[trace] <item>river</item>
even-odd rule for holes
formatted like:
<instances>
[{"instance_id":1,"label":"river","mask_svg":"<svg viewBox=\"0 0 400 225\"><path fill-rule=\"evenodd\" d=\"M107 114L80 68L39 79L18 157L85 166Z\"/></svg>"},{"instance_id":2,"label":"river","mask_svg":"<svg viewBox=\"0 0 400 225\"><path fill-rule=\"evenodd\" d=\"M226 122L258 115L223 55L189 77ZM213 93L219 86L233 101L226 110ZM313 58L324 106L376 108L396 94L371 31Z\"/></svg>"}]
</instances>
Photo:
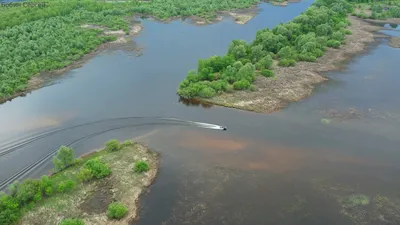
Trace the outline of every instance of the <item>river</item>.
<instances>
[{"instance_id":1,"label":"river","mask_svg":"<svg viewBox=\"0 0 400 225\"><path fill-rule=\"evenodd\" d=\"M120 139L135 138L161 153L161 167L157 179L141 202L140 219L135 224L352 224L365 218L352 218L360 212L343 208L343 199L355 194L369 197L372 206L378 194L391 199L398 199L400 195L399 164L400 129L399 78L396 71L400 50L389 47L385 38L372 45L367 52L345 63L342 70L326 74L331 80L317 86L313 95L278 112L266 115L219 107L186 106L178 101L176 89L188 70L196 68L198 59L215 55L224 55L232 38L252 41L257 30L289 21L313 3L308 0L282 7L260 4L261 12L246 25L237 25L229 17L216 24L195 27L188 22L176 21L167 24L142 19L143 30L133 41L142 48L143 55L137 58L134 52L115 49L105 50L79 68L72 70L53 80L46 86L25 96L0 105L0 148L10 150L0 156L0 183L17 173L17 178L41 176L51 169L51 153L61 145L70 144L79 155L100 147L106 141L112 138ZM213 130L189 126L185 123L160 119L153 117L171 117L227 126L227 131ZM50 129L62 129L49 134L37 135ZM388 221L393 218L378 210ZM386 31L396 36L400 31ZM14 146L22 141L22 146Z\"/></svg>"}]
</instances>

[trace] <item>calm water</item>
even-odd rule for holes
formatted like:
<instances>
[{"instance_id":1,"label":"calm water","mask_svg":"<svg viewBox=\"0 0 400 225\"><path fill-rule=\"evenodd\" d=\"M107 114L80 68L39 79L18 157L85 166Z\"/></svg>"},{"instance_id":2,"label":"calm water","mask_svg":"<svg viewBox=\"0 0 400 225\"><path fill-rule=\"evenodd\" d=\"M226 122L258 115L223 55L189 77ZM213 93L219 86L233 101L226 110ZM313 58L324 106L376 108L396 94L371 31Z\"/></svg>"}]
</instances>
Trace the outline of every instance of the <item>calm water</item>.
<instances>
[{"instance_id":1,"label":"calm water","mask_svg":"<svg viewBox=\"0 0 400 225\"><path fill-rule=\"evenodd\" d=\"M167 24L143 20L144 30L134 41L142 48L143 56L135 57L135 53L115 50L104 51L81 67L69 72L49 85L28 95L0 105L0 145L13 145L21 136L27 145L0 157L0 183L30 165L20 177L36 177L50 170L52 163L48 161L35 167L36 162L63 144L72 144L78 155L99 147L110 138L126 139L134 137L160 152L162 156L160 173L151 190L142 200L139 224L353 224L368 221L363 224L395 224L392 214L374 208L375 198L378 194L390 198L390 205L396 213L395 202L400 198L399 161L400 129L399 78L396 73L400 50L388 47L386 39L370 46L370 51L345 64L343 70L326 74L330 78L329 82L318 85L313 96L291 105L282 111L267 115L217 107L207 108L186 106L178 102L176 89L188 70L196 68L197 60L214 54L223 55L232 39L252 40L257 30L288 21L306 9L313 2L306 1L283 7L275 7L265 4L261 5L261 13L245 25L236 25L228 18L217 24L197 27L185 22L177 21ZM140 117L174 117L184 120L198 121L228 126L228 131L224 132L187 126L183 123L150 118L129 118L114 120L109 118ZM370 208L343 208L343 199L353 194L364 195L370 198ZM37 140L30 140L29 136L48 129L63 128L93 122L102 121L61 131ZM359 217L369 211L371 221L368 216ZM377 222L375 218L385 218Z\"/></svg>"}]
</instances>

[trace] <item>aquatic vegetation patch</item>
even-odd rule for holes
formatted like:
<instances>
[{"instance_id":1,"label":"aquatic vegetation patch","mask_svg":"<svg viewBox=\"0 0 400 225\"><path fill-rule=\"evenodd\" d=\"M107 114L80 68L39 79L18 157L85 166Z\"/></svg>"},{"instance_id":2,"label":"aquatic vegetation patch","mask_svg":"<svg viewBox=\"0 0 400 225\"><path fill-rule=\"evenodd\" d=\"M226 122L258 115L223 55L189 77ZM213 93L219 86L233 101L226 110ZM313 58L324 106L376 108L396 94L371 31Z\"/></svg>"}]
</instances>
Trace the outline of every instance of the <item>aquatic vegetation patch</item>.
<instances>
[{"instance_id":1,"label":"aquatic vegetation patch","mask_svg":"<svg viewBox=\"0 0 400 225\"><path fill-rule=\"evenodd\" d=\"M339 184L331 184L330 182L323 180L313 180L312 183L315 189L337 201L341 209L340 213L352 220L356 224L400 224L400 198L397 196L393 196L389 197L378 194L369 195L361 193L351 186Z\"/></svg>"},{"instance_id":2,"label":"aquatic vegetation patch","mask_svg":"<svg viewBox=\"0 0 400 225\"><path fill-rule=\"evenodd\" d=\"M370 203L370 199L368 196L361 194L354 194L344 198L341 202L344 208L351 208L363 206L367 205Z\"/></svg>"}]
</instances>

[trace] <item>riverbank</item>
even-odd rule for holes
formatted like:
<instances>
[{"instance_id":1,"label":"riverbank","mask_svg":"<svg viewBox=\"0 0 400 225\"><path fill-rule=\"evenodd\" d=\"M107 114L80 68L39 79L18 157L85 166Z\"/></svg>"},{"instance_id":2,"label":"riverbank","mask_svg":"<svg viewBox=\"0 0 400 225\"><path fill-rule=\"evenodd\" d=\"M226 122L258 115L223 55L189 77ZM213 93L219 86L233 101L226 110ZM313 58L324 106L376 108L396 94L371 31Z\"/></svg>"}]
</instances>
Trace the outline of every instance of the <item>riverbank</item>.
<instances>
[{"instance_id":1,"label":"riverbank","mask_svg":"<svg viewBox=\"0 0 400 225\"><path fill-rule=\"evenodd\" d=\"M26 213L20 221L20 224L57 224L61 221L68 218L78 218L83 220L85 225L92 224L131 224L138 216L138 209L139 197L154 180L158 170L158 154L150 150L142 144L135 143L126 145L122 144L123 147L119 150L110 152L105 150L97 151L82 156L82 162L53 176L62 177L68 177L78 173L81 166L90 159L98 158L103 163L109 166L112 174L104 178L78 184L77 187L69 192L56 194L45 199L32 209ZM119 202L125 205L128 211L126 216L119 220L112 220L107 217L107 207L113 202ZM140 173L135 171L135 164L140 161L145 161L149 167L149 171Z\"/></svg>"},{"instance_id":2,"label":"riverbank","mask_svg":"<svg viewBox=\"0 0 400 225\"><path fill-rule=\"evenodd\" d=\"M13 99L17 97L24 96L35 90L40 88L44 86L47 81L51 79L55 76L61 75L73 69L81 67L89 60L96 56L100 52L106 49L113 48L123 47L123 45L129 42L129 40L136 36L140 33L143 28L142 25L134 21L130 26L129 34L127 34L122 30L112 31L104 27L88 24L84 24L80 26L80 28L89 29L99 29L103 31L101 35L106 36L114 36L116 40L100 44L97 48L81 57L80 59L74 61L70 64L60 69L49 71L42 72L31 77L27 84L25 89L21 91L18 91L11 95L6 97L0 98L0 104L2 104Z\"/></svg>"},{"instance_id":3,"label":"riverbank","mask_svg":"<svg viewBox=\"0 0 400 225\"><path fill-rule=\"evenodd\" d=\"M275 73L275 78L268 78L261 76L257 76L255 83L255 91L237 91L230 93L226 93L207 99L201 99L202 101L217 105L262 113L269 113L280 109L289 103L298 101L310 95L311 94L315 84L328 80L321 74L325 72L340 69L341 67L340 63L362 52L367 48L368 44L374 42L376 37L381 36L375 32L382 28L352 16L348 16L351 24L348 28L353 33L345 37L345 44L338 49L329 48L321 58L318 58L316 62L298 62L294 67L280 67L275 64L273 70Z\"/></svg>"},{"instance_id":4,"label":"riverbank","mask_svg":"<svg viewBox=\"0 0 400 225\"><path fill-rule=\"evenodd\" d=\"M390 46L394 48L400 48L400 37L391 37L389 43Z\"/></svg>"}]
</instances>

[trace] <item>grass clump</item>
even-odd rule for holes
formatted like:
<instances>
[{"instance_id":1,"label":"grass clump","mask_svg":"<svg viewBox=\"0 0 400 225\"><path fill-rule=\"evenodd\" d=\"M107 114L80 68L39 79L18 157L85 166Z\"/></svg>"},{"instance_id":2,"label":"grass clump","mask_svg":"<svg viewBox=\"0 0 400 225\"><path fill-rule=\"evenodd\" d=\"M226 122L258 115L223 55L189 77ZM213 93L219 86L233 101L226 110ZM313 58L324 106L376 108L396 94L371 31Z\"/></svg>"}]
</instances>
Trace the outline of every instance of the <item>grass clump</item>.
<instances>
[{"instance_id":1,"label":"grass clump","mask_svg":"<svg viewBox=\"0 0 400 225\"><path fill-rule=\"evenodd\" d=\"M120 150L121 147L119 141L115 139L113 139L105 143L106 149L109 151L116 151Z\"/></svg>"},{"instance_id":2,"label":"grass clump","mask_svg":"<svg viewBox=\"0 0 400 225\"><path fill-rule=\"evenodd\" d=\"M141 173L142 172L146 172L150 169L148 164L144 161L139 161L135 163L135 169L134 167L135 172Z\"/></svg>"},{"instance_id":3,"label":"grass clump","mask_svg":"<svg viewBox=\"0 0 400 225\"><path fill-rule=\"evenodd\" d=\"M65 219L59 223L61 224L59 225L84 225L84 221L81 219L77 219L67 218L69 219Z\"/></svg>"},{"instance_id":4,"label":"grass clump","mask_svg":"<svg viewBox=\"0 0 400 225\"><path fill-rule=\"evenodd\" d=\"M272 70L262 69L260 74L265 77L273 77L274 76L274 72Z\"/></svg>"},{"instance_id":5,"label":"grass clump","mask_svg":"<svg viewBox=\"0 0 400 225\"><path fill-rule=\"evenodd\" d=\"M62 181L58 184L57 189L57 191L60 193L64 193L68 192L72 190L76 187L76 182L72 180L64 180L66 181Z\"/></svg>"},{"instance_id":6,"label":"grass clump","mask_svg":"<svg viewBox=\"0 0 400 225\"><path fill-rule=\"evenodd\" d=\"M135 143L131 140L125 140L121 145L121 149L122 147L133 146L134 144Z\"/></svg>"},{"instance_id":7,"label":"grass clump","mask_svg":"<svg viewBox=\"0 0 400 225\"><path fill-rule=\"evenodd\" d=\"M122 219L128 212L128 210L126 206L122 203L118 202L113 202L115 203L111 203L108 207L107 213L107 217L110 219Z\"/></svg>"},{"instance_id":8,"label":"grass clump","mask_svg":"<svg viewBox=\"0 0 400 225\"><path fill-rule=\"evenodd\" d=\"M368 205L370 202L370 200L368 196L361 194L353 194L343 200L343 206L346 208L351 208L363 206Z\"/></svg>"}]
</instances>

